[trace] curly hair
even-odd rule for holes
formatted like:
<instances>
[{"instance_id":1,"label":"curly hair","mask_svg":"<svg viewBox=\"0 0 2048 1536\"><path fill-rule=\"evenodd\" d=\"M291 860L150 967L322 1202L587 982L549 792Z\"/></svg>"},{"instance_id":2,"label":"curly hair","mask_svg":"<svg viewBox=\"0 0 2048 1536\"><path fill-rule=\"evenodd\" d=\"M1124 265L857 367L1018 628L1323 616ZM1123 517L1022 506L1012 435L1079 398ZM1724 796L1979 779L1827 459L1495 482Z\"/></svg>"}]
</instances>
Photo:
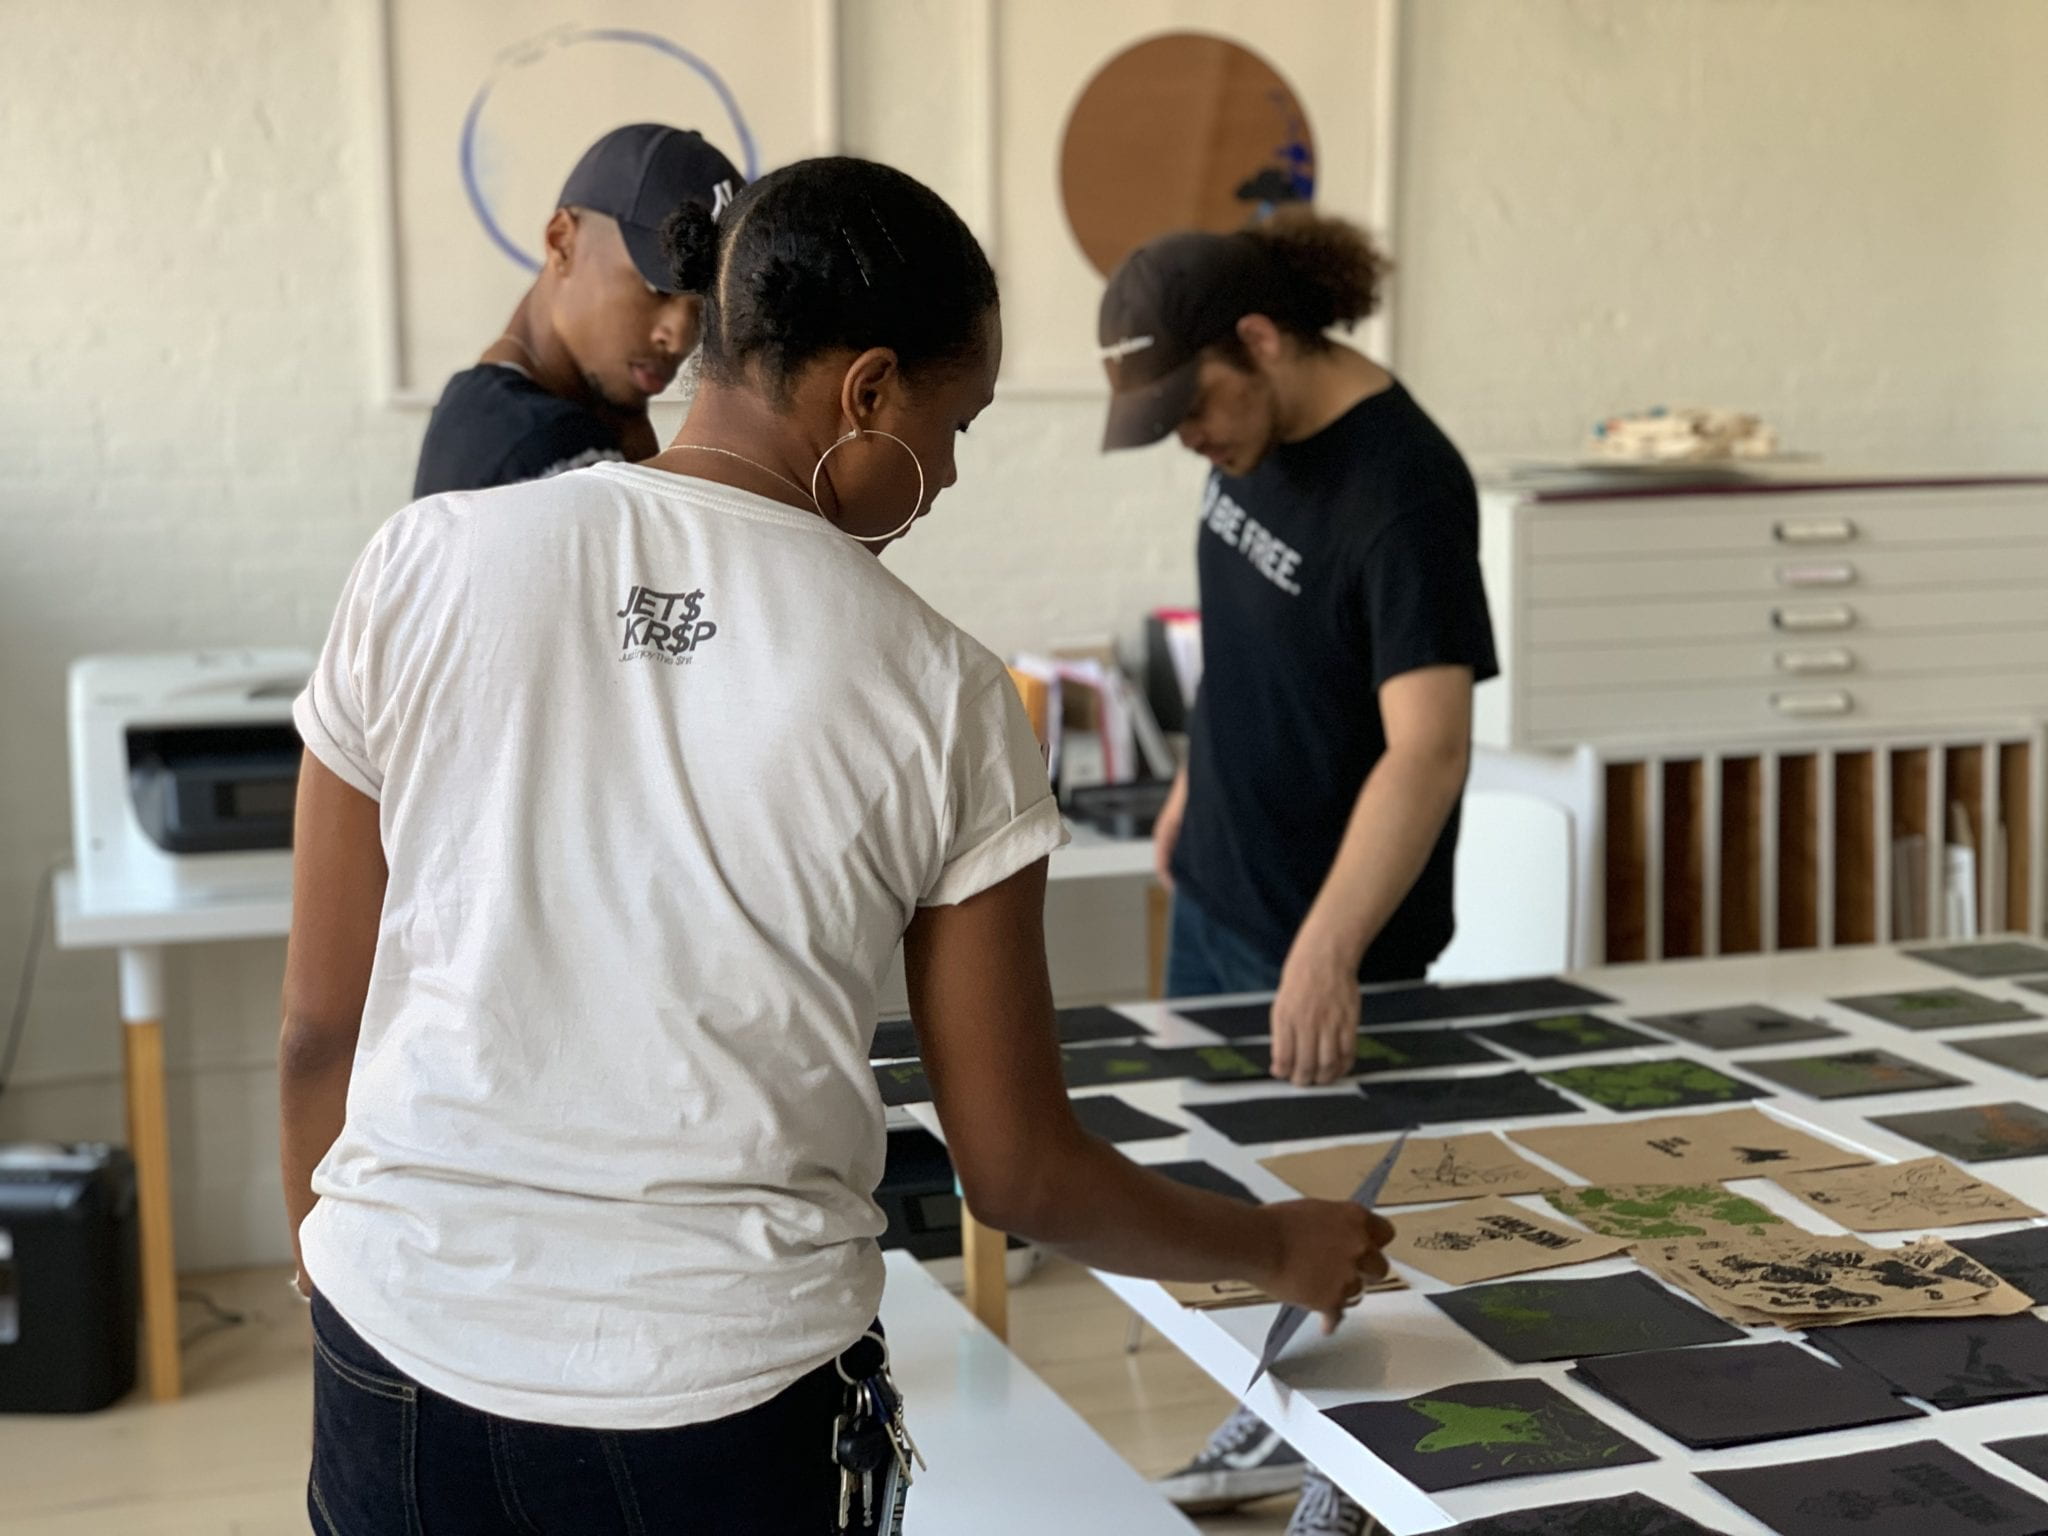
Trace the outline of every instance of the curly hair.
<instances>
[{"instance_id":1,"label":"curly hair","mask_svg":"<svg viewBox=\"0 0 2048 1536\"><path fill-rule=\"evenodd\" d=\"M1280 209L1269 219L1245 230L1275 265L1279 278L1268 318L1306 347L1319 349L1327 345L1326 333L1333 328L1348 329L1377 310L1392 262L1363 227L1337 217L1319 214L1309 207L1297 205Z\"/></svg>"}]
</instances>

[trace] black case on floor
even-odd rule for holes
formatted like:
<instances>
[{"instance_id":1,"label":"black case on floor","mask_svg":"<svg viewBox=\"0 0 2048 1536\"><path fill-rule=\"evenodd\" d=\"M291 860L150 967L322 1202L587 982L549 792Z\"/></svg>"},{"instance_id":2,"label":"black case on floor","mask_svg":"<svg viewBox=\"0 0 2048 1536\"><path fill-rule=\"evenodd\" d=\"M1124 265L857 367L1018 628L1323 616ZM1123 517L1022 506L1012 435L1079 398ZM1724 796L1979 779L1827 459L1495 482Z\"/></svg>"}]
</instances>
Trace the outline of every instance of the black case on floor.
<instances>
[{"instance_id":1,"label":"black case on floor","mask_svg":"<svg viewBox=\"0 0 2048 1536\"><path fill-rule=\"evenodd\" d=\"M138 1279L135 1172L127 1152L98 1143L66 1147L0 1146L0 1413L84 1413L109 1406L134 1388L137 1363Z\"/></svg>"}]
</instances>

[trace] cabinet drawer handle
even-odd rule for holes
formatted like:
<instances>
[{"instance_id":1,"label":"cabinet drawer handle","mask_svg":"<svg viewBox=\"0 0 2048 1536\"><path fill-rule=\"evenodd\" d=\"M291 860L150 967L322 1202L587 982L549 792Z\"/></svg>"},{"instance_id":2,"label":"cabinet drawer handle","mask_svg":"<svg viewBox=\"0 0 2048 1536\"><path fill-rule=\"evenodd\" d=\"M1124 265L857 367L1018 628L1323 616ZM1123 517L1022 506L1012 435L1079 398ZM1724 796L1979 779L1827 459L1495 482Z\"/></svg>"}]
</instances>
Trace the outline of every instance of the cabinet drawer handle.
<instances>
[{"instance_id":1,"label":"cabinet drawer handle","mask_svg":"<svg viewBox=\"0 0 2048 1536\"><path fill-rule=\"evenodd\" d=\"M1834 563L1794 564L1779 565L1776 572L1778 581L1781 585L1792 587L1838 586L1852 584L1855 580L1855 568L1851 563L1845 561Z\"/></svg>"},{"instance_id":2,"label":"cabinet drawer handle","mask_svg":"<svg viewBox=\"0 0 2048 1536\"><path fill-rule=\"evenodd\" d=\"M1839 716L1849 713L1852 707L1852 697L1845 689L1827 692L1781 693L1771 695L1771 706L1777 712L1785 716L1802 717Z\"/></svg>"},{"instance_id":3,"label":"cabinet drawer handle","mask_svg":"<svg viewBox=\"0 0 2048 1536\"><path fill-rule=\"evenodd\" d=\"M1846 673L1854 668L1854 659L1851 651L1841 647L1778 652L1776 660L1779 670L1794 674Z\"/></svg>"},{"instance_id":4,"label":"cabinet drawer handle","mask_svg":"<svg viewBox=\"0 0 2048 1536\"><path fill-rule=\"evenodd\" d=\"M1781 631L1802 632L1839 630L1851 627L1854 622L1854 611L1846 605L1827 605L1823 606L1783 607L1772 610L1772 624Z\"/></svg>"},{"instance_id":5,"label":"cabinet drawer handle","mask_svg":"<svg viewBox=\"0 0 2048 1536\"><path fill-rule=\"evenodd\" d=\"M1821 544L1847 542L1857 537L1857 526L1849 518L1835 517L1829 518L1788 519L1778 521L1773 527L1776 541L1786 544Z\"/></svg>"}]
</instances>

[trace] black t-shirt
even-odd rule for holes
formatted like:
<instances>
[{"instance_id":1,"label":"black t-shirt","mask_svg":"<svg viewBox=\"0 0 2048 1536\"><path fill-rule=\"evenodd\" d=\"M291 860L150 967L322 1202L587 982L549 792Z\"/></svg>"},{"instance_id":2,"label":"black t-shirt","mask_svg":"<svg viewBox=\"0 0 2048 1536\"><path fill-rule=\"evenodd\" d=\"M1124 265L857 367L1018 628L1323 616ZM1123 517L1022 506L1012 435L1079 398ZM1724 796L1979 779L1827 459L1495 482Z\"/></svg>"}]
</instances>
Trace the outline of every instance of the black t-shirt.
<instances>
[{"instance_id":1,"label":"black t-shirt","mask_svg":"<svg viewBox=\"0 0 2048 1536\"><path fill-rule=\"evenodd\" d=\"M422 445L413 491L416 498L448 491L480 489L540 478L600 461L623 459L622 442L617 426L580 405L547 392L515 367L483 362L452 376L434 409Z\"/></svg>"},{"instance_id":2,"label":"black t-shirt","mask_svg":"<svg viewBox=\"0 0 2048 1536\"><path fill-rule=\"evenodd\" d=\"M1363 401L1310 440L1278 446L1248 477L1211 476L1197 545L1205 670L1191 730L1190 799L1173 861L1174 875L1205 912L1281 963L1327 876L1366 777L1387 749L1377 689L1394 676L1438 664L1468 665L1479 682L1498 672L1478 557L1478 509L1474 482L1458 451L1399 383ZM1420 976L1453 935L1452 877L1459 818L1454 811L1421 876L1364 957L1362 979L1387 980Z\"/></svg>"}]
</instances>

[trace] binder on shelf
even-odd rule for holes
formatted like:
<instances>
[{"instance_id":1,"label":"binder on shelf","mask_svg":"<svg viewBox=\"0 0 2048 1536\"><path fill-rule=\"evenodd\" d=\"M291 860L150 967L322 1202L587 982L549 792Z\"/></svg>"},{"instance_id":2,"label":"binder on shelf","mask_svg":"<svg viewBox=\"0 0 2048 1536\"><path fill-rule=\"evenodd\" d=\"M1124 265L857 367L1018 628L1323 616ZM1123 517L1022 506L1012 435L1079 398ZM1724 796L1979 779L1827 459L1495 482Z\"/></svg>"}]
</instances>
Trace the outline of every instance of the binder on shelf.
<instances>
[{"instance_id":1,"label":"binder on shelf","mask_svg":"<svg viewBox=\"0 0 2048 1536\"><path fill-rule=\"evenodd\" d=\"M1927 906L1927 839L1921 834L1909 834L1895 839L1892 846L1893 869L1891 889L1893 907L1891 933L1896 942L1923 940L1930 937Z\"/></svg>"},{"instance_id":2,"label":"binder on shelf","mask_svg":"<svg viewBox=\"0 0 2048 1536\"><path fill-rule=\"evenodd\" d=\"M1202 667L1202 643L1199 611L1190 609L1161 608L1146 619L1145 694L1158 725L1165 732L1184 732L1198 691Z\"/></svg>"},{"instance_id":3,"label":"binder on shelf","mask_svg":"<svg viewBox=\"0 0 2048 1536\"><path fill-rule=\"evenodd\" d=\"M1075 765L1058 780L1063 791L1087 783L1123 784L1137 777L1136 732L1113 642L1103 636L1055 646L1050 654L1060 682L1064 732L1077 745L1081 735L1093 736L1099 744L1099 767Z\"/></svg>"},{"instance_id":4,"label":"binder on shelf","mask_svg":"<svg viewBox=\"0 0 2048 1536\"><path fill-rule=\"evenodd\" d=\"M1048 776L1056 786L1060 780L1065 739L1063 687L1058 664L1041 656L1020 653L1009 665L1010 676L1017 685L1046 760Z\"/></svg>"},{"instance_id":5,"label":"binder on shelf","mask_svg":"<svg viewBox=\"0 0 2048 1536\"><path fill-rule=\"evenodd\" d=\"M1055 682L1013 666L1009 670L1010 679L1017 689L1027 717L1050 770L1051 724Z\"/></svg>"},{"instance_id":6,"label":"binder on shelf","mask_svg":"<svg viewBox=\"0 0 2048 1536\"><path fill-rule=\"evenodd\" d=\"M2007 829L2002 817L1989 830L1984 851L1984 890L1981 904L1982 928L1985 933L2005 932L2009 926L2008 901L2009 879Z\"/></svg>"},{"instance_id":7,"label":"binder on shelf","mask_svg":"<svg viewBox=\"0 0 2048 1536\"><path fill-rule=\"evenodd\" d=\"M1978 890L1979 859L1975 836L1965 808L1960 802L1951 802L1949 839L1945 852L1944 887L1944 936L1953 939L1975 939L1980 933Z\"/></svg>"},{"instance_id":8,"label":"binder on shelf","mask_svg":"<svg viewBox=\"0 0 2048 1536\"><path fill-rule=\"evenodd\" d=\"M1145 691L1136 686L1121 665L1114 642L1106 636L1055 645L1046 652L1018 654L1009 668L1047 756L1048 772L1063 803L1075 789L1099 786L1122 786L1145 780L1172 780L1179 763Z\"/></svg>"},{"instance_id":9,"label":"binder on shelf","mask_svg":"<svg viewBox=\"0 0 2048 1536\"><path fill-rule=\"evenodd\" d=\"M1127 678L1119 674L1116 681L1125 696L1145 777L1164 780L1173 780L1178 770L1178 760L1158 722L1146 694L1133 686Z\"/></svg>"}]
</instances>

